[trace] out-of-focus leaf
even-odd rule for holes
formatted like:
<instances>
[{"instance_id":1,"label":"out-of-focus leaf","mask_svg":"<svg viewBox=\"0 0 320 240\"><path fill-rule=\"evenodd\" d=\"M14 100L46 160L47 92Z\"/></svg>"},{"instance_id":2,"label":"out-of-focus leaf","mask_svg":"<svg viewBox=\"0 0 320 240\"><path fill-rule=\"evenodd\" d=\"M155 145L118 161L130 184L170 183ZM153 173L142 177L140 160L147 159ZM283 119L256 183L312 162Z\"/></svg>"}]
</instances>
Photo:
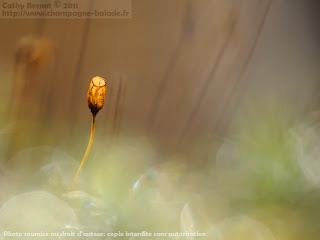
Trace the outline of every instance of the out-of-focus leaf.
<instances>
[{"instance_id":1,"label":"out-of-focus leaf","mask_svg":"<svg viewBox=\"0 0 320 240\"><path fill-rule=\"evenodd\" d=\"M237 217L232 217L225 220L218 224L217 225L217 229L221 235L221 240L233 240L237 239L238 240L275 240L272 232L265 225L258 221L253 219L246 216L239 216Z\"/></svg>"},{"instance_id":2,"label":"out-of-focus leaf","mask_svg":"<svg viewBox=\"0 0 320 240\"><path fill-rule=\"evenodd\" d=\"M61 190L68 189L77 170L78 166L77 162L68 154L56 148L51 150L50 161L40 167L39 173L40 177L45 178L43 180L51 186L56 188L60 186ZM82 179L80 176L79 183L82 186Z\"/></svg>"},{"instance_id":3,"label":"out-of-focus leaf","mask_svg":"<svg viewBox=\"0 0 320 240\"><path fill-rule=\"evenodd\" d=\"M105 200L89 194L83 191L78 190L74 191L68 192L62 195L63 198L67 200L70 205L74 208L78 217L81 228L83 230L87 229L89 231L104 232L113 231L114 228L117 221L118 216L114 212Z\"/></svg>"},{"instance_id":4,"label":"out-of-focus leaf","mask_svg":"<svg viewBox=\"0 0 320 240\"><path fill-rule=\"evenodd\" d=\"M72 208L65 202L54 195L47 192L39 191L34 191L21 194L14 197L5 202L0 210L0 228L4 231L8 231L26 233L40 233L41 231L51 233L51 232L58 233L62 232L67 226L77 226L78 222L77 218ZM10 236L4 239L12 239ZM45 238L48 239L58 239L56 238ZM34 239L31 236L29 239ZM28 239L25 237L22 239Z\"/></svg>"}]
</instances>

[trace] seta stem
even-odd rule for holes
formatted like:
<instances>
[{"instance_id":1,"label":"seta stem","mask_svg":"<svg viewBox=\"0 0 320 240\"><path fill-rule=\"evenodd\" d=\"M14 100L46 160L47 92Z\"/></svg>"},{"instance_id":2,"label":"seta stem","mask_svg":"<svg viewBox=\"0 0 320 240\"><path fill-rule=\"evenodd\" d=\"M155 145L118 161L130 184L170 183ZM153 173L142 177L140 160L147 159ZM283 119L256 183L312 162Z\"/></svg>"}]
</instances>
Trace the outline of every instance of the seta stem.
<instances>
[{"instance_id":1,"label":"seta stem","mask_svg":"<svg viewBox=\"0 0 320 240\"><path fill-rule=\"evenodd\" d=\"M72 186L71 184L71 189L74 189L75 185L76 186L79 176L84 165L86 161L90 151L92 144L94 136L95 128L95 122L96 114L92 114L92 116L91 131L90 136L86 151L81 162L76 174L73 179Z\"/></svg>"}]
</instances>

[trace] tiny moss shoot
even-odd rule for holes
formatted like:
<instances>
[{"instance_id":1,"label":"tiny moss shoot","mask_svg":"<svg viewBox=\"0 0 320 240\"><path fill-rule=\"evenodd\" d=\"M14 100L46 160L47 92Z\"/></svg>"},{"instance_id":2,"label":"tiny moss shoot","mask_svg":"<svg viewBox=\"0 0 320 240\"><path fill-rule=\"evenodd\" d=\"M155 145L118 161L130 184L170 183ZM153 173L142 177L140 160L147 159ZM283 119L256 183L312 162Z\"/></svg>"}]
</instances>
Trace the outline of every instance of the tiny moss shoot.
<instances>
[{"instance_id":1,"label":"tiny moss shoot","mask_svg":"<svg viewBox=\"0 0 320 240\"><path fill-rule=\"evenodd\" d=\"M99 111L103 106L107 89L106 83L105 79L102 78L98 76L96 76L91 80L88 91L87 96L87 102L92 114L92 119L90 136L86 151L75 176L72 183L71 188L72 189L76 186L79 176L89 154L92 144L94 136L95 128L95 122L96 116Z\"/></svg>"}]
</instances>

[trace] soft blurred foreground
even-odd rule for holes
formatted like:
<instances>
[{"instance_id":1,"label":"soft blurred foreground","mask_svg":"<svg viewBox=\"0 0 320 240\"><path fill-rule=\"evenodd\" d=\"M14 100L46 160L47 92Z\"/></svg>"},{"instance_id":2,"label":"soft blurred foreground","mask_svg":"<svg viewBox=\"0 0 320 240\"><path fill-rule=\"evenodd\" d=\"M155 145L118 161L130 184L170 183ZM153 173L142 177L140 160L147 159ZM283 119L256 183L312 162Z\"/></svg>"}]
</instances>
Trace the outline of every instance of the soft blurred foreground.
<instances>
[{"instance_id":1,"label":"soft blurred foreground","mask_svg":"<svg viewBox=\"0 0 320 240\"><path fill-rule=\"evenodd\" d=\"M206 237L161 237L161 239L294 239L316 239L319 233L320 213L319 201L320 195L320 165L318 159L320 140L320 127L311 119L289 128L283 119L272 119L277 114L273 113L252 120L254 124L244 124L239 133L227 138L221 138L200 143L197 150L207 154L206 161L199 165L199 157L195 154L167 154L156 151L156 147L141 137L120 136L115 143L101 136L95 140L92 152L81 175L77 189L70 190L69 187L80 161L69 155L66 149L47 145L30 147L19 150L6 162L2 161L1 178L1 204L0 225L2 231L23 232L86 232L140 232L144 231L160 233L191 232L206 233ZM75 237L75 239L114 239L111 237ZM0 138L6 138L8 134L2 134Z\"/></svg>"}]
</instances>

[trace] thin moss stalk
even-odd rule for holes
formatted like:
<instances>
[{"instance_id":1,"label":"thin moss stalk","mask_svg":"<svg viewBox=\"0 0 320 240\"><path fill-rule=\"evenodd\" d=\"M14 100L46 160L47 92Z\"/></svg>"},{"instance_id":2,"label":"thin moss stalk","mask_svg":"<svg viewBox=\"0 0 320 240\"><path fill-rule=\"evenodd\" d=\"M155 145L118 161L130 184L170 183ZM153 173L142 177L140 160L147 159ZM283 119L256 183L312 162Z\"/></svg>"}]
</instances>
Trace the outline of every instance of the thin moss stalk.
<instances>
[{"instance_id":1,"label":"thin moss stalk","mask_svg":"<svg viewBox=\"0 0 320 240\"><path fill-rule=\"evenodd\" d=\"M71 185L71 189L75 188L78 181L78 179L86 161L90 152L94 137L95 129L95 121L97 114L103 106L105 98L107 88L105 79L102 78L97 76L92 79L89 86L87 97L87 102L92 114L92 119L90 136L88 144L85 153L78 169L73 179L73 181Z\"/></svg>"}]
</instances>

